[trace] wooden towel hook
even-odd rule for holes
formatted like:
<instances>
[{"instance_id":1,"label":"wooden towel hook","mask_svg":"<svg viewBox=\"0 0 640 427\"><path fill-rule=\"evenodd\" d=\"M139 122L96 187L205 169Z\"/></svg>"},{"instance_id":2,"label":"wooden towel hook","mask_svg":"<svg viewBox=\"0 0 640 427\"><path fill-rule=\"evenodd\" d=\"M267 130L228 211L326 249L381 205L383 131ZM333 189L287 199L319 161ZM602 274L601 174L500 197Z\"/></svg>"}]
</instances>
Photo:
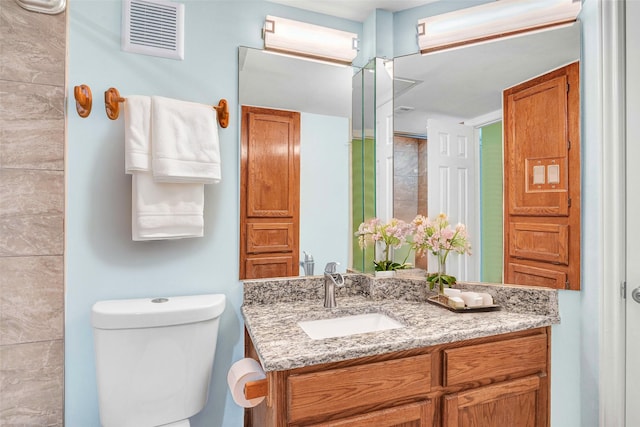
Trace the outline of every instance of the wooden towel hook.
<instances>
[{"instance_id":1,"label":"wooden towel hook","mask_svg":"<svg viewBox=\"0 0 640 427\"><path fill-rule=\"evenodd\" d=\"M212 107L217 111L218 121L219 125L223 128L227 128L229 123L229 114L228 103L226 99L221 99L218 105Z\"/></svg>"},{"instance_id":2,"label":"wooden towel hook","mask_svg":"<svg viewBox=\"0 0 640 427\"><path fill-rule=\"evenodd\" d=\"M121 98L119 91L115 88L112 87L107 90L104 95L105 101L105 107L108 118L112 120L116 120L119 116L119 103L125 101L125 98Z\"/></svg>"},{"instance_id":3,"label":"wooden towel hook","mask_svg":"<svg viewBox=\"0 0 640 427\"><path fill-rule=\"evenodd\" d=\"M88 117L91 111L92 107L92 95L90 87L86 85L82 84L74 87L74 97L76 101L76 110L80 117L84 118Z\"/></svg>"}]
</instances>

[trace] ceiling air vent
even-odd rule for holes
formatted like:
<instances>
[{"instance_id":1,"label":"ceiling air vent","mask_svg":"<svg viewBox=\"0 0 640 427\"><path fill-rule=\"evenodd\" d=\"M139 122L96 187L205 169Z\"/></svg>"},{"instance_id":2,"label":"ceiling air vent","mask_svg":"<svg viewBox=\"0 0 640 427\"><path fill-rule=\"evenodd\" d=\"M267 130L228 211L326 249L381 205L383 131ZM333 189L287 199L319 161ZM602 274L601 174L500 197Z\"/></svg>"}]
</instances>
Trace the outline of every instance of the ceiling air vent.
<instances>
[{"instance_id":1,"label":"ceiling air vent","mask_svg":"<svg viewBox=\"0 0 640 427\"><path fill-rule=\"evenodd\" d=\"M153 0L125 0L123 4L122 50L130 52L182 60L184 56L184 4Z\"/></svg>"}]
</instances>

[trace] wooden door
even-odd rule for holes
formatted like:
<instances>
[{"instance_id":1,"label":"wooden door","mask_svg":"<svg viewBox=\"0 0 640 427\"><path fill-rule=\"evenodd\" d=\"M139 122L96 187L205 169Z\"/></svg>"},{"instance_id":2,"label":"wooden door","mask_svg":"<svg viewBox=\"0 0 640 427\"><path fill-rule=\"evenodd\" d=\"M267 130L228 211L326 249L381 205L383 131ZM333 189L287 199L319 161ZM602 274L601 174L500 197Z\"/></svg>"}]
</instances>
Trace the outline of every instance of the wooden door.
<instances>
[{"instance_id":1,"label":"wooden door","mask_svg":"<svg viewBox=\"0 0 640 427\"><path fill-rule=\"evenodd\" d=\"M443 413L443 427L538 427L548 426L548 419L541 409L540 401L543 400L540 392L541 388L541 381L539 375L534 375L525 378L499 383L454 394L444 396Z\"/></svg>"},{"instance_id":2,"label":"wooden door","mask_svg":"<svg viewBox=\"0 0 640 427\"><path fill-rule=\"evenodd\" d=\"M579 63L574 63L504 91L504 186L505 214L504 275L506 283L550 287L558 289L580 289L580 186Z\"/></svg>"},{"instance_id":3,"label":"wooden door","mask_svg":"<svg viewBox=\"0 0 640 427\"><path fill-rule=\"evenodd\" d=\"M300 113L242 106L241 146L240 247L240 279L249 279L273 277L298 276L299 242L300 138Z\"/></svg>"}]
</instances>

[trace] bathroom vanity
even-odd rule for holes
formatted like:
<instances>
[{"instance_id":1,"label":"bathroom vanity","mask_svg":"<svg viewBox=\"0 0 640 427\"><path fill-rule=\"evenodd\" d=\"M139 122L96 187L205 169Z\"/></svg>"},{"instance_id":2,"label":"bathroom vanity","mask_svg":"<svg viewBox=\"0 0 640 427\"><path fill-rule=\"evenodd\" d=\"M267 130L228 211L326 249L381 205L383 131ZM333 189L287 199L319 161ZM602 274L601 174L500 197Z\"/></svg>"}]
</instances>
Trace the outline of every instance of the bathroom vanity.
<instances>
[{"instance_id":1,"label":"bathroom vanity","mask_svg":"<svg viewBox=\"0 0 640 427\"><path fill-rule=\"evenodd\" d=\"M337 298L338 308L328 310L323 308L321 299L322 281L311 278L245 282L245 301L242 309L246 326L245 355L260 361L267 374L267 397L257 406L246 410L244 426L468 426L549 426L550 325L559 322L556 290L497 285L464 284L472 289L493 294L495 302L503 308L499 311L475 313L455 313L425 302L429 294L423 279L377 279L363 275L347 275L348 285ZM398 321L404 327L374 332L312 340L297 322L354 315L361 313L382 313Z\"/></svg>"}]
</instances>

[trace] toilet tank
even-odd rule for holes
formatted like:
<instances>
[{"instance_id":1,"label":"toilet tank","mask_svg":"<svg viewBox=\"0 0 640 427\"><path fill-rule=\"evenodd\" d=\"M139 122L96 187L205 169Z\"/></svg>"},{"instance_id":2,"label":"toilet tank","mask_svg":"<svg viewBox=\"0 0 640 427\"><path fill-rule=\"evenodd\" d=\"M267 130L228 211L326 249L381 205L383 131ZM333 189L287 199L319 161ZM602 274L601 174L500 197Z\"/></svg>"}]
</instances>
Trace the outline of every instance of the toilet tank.
<instances>
[{"instance_id":1,"label":"toilet tank","mask_svg":"<svg viewBox=\"0 0 640 427\"><path fill-rule=\"evenodd\" d=\"M94 304L92 311L98 395L102 427L127 427L156 426L187 419L202 410L207 401L219 325L219 318L225 307L225 296L221 294L100 301Z\"/></svg>"}]
</instances>

